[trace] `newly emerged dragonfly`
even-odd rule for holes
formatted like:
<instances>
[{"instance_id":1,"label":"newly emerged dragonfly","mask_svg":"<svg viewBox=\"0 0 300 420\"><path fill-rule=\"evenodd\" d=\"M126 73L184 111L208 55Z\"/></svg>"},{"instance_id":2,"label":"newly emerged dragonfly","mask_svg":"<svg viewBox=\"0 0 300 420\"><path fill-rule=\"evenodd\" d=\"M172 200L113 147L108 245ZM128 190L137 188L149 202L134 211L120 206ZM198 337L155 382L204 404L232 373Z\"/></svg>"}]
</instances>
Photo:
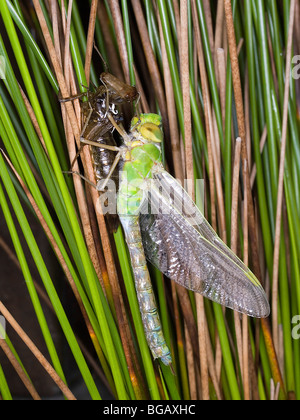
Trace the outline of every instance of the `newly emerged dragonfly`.
<instances>
[{"instance_id":1,"label":"newly emerged dragonfly","mask_svg":"<svg viewBox=\"0 0 300 420\"><path fill-rule=\"evenodd\" d=\"M108 113L108 118L118 131L123 139L123 145L119 147L100 146L117 152L113 167L122 161L122 169L117 197L117 210L125 235L130 255L139 305L148 344L154 358L160 358L165 365L171 365L172 359L162 331L146 261L146 258L165 275L179 284L225 306L254 317L268 317L270 310L266 295L259 281L237 256L221 241L189 196L181 186L163 167L161 148L163 137L161 126L161 117L156 114L141 114L133 119L128 133L115 123L113 115ZM82 139L83 143L97 145Z\"/></svg>"}]
</instances>

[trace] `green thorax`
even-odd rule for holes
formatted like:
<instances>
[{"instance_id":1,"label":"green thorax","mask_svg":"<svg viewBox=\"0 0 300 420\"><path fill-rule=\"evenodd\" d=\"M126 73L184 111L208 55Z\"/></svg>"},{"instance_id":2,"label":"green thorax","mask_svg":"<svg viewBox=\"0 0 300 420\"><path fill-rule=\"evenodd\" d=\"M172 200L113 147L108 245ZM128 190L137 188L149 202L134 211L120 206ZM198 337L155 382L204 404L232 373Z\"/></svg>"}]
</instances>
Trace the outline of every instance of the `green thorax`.
<instances>
[{"instance_id":1,"label":"green thorax","mask_svg":"<svg viewBox=\"0 0 300 420\"><path fill-rule=\"evenodd\" d=\"M125 162L123 170L127 175L127 179L129 183L133 182L137 179L147 178L151 177L151 172L154 165L161 162L161 152L159 148L154 144L149 143L143 145L134 147L130 152L130 159Z\"/></svg>"},{"instance_id":2,"label":"green thorax","mask_svg":"<svg viewBox=\"0 0 300 420\"><path fill-rule=\"evenodd\" d=\"M127 149L123 169L121 175L117 203L119 215L137 215L141 206L144 195L145 182L152 178L153 170L157 170L158 165L161 166L161 151L160 144L163 137L160 125L161 121L160 116L153 114L141 114L140 119L134 118L131 125L131 132L129 136L131 142L126 142Z\"/></svg>"}]
</instances>

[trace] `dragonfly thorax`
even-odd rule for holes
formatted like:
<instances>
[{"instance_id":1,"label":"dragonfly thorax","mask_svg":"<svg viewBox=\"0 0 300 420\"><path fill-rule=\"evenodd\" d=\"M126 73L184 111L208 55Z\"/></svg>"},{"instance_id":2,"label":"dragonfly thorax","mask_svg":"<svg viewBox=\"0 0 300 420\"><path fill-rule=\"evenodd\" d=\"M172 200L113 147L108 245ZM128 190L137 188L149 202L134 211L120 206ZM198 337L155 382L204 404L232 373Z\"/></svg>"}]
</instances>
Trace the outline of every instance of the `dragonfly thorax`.
<instances>
[{"instance_id":1,"label":"dragonfly thorax","mask_svg":"<svg viewBox=\"0 0 300 420\"><path fill-rule=\"evenodd\" d=\"M120 187L118 195L118 213L125 215L134 215L138 214L144 198L148 183L153 177L153 173L156 167L161 165L161 143L163 139L163 134L161 128L161 117L156 114L140 114L140 116L132 119L130 133L123 136L124 144L122 152L122 156L124 163L120 179Z\"/></svg>"}]
</instances>

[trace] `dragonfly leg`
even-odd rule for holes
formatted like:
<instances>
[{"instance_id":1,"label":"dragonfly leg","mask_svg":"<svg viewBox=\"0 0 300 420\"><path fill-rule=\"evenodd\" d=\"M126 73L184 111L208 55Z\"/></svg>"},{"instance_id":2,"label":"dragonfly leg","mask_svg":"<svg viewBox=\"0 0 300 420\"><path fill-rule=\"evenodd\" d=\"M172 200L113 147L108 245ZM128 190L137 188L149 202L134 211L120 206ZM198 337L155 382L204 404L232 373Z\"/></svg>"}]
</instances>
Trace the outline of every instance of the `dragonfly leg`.
<instances>
[{"instance_id":1,"label":"dragonfly leg","mask_svg":"<svg viewBox=\"0 0 300 420\"><path fill-rule=\"evenodd\" d=\"M107 185L107 184L116 168L120 160L121 156L121 152L119 152L116 156L114 161L110 169L109 173L105 179L103 179L103 183L99 186L95 184L87 178L78 172L76 171L63 171L63 173L68 174L74 174L79 176L88 183L99 191L102 192L104 191Z\"/></svg>"},{"instance_id":2,"label":"dragonfly leg","mask_svg":"<svg viewBox=\"0 0 300 420\"><path fill-rule=\"evenodd\" d=\"M64 103L64 102L68 102L76 99L81 99L79 98L83 97L83 94L74 95L69 97L64 98L62 97L60 92L59 91L58 98L59 102Z\"/></svg>"},{"instance_id":3,"label":"dragonfly leg","mask_svg":"<svg viewBox=\"0 0 300 420\"><path fill-rule=\"evenodd\" d=\"M70 97L63 98L60 92L58 96L59 102L65 102L72 101L78 99L80 99L85 96L89 97L89 93L91 92L89 87L84 85L85 84L81 84L82 87L86 89L86 92L81 92L77 94L69 96ZM94 83L92 83L94 87L95 87Z\"/></svg>"},{"instance_id":4,"label":"dragonfly leg","mask_svg":"<svg viewBox=\"0 0 300 420\"><path fill-rule=\"evenodd\" d=\"M90 120L91 116L93 112L93 109L89 101L88 103L90 108L89 113L87 117L81 132L80 138L81 137L83 136L87 126Z\"/></svg>"},{"instance_id":5,"label":"dragonfly leg","mask_svg":"<svg viewBox=\"0 0 300 420\"><path fill-rule=\"evenodd\" d=\"M58 100L62 103L75 100L78 99L80 99L85 96L88 96L88 92L82 92L78 94L77 94L64 98L62 97L60 93L59 94Z\"/></svg>"},{"instance_id":6,"label":"dragonfly leg","mask_svg":"<svg viewBox=\"0 0 300 420\"><path fill-rule=\"evenodd\" d=\"M83 147L80 147L73 160L71 164L71 169L72 169L77 159L80 155Z\"/></svg>"},{"instance_id":7,"label":"dragonfly leg","mask_svg":"<svg viewBox=\"0 0 300 420\"><path fill-rule=\"evenodd\" d=\"M103 56L97 47L95 43L95 42L94 40L93 46L96 51L100 57L103 62L105 68L105 72L109 71L108 70L108 65Z\"/></svg>"},{"instance_id":8,"label":"dragonfly leg","mask_svg":"<svg viewBox=\"0 0 300 420\"><path fill-rule=\"evenodd\" d=\"M102 187L97 189L100 191L104 191L104 190L107 185L107 184L116 168L120 160L121 156L121 152L118 152L112 165L110 169L109 173L101 186Z\"/></svg>"},{"instance_id":9,"label":"dragonfly leg","mask_svg":"<svg viewBox=\"0 0 300 420\"><path fill-rule=\"evenodd\" d=\"M64 174L71 174L80 176L82 179L95 188L98 189L97 185L95 184L83 175L76 171L63 171Z\"/></svg>"},{"instance_id":10,"label":"dragonfly leg","mask_svg":"<svg viewBox=\"0 0 300 420\"><path fill-rule=\"evenodd\" d=\"M117 124L116 122L110 113L108 113L107 116L113 126L124 140L128 143L131 141L130 138L122 125L123 124Z\"/></svg>"},{"instance_id":11,"label":"dragonfly leg","mask_svg":"<svg viewBox=\"0 0 300 420\"><path fill-rule=\"evenodd\" d=\"M111 151L120 152L121 152L122 149L121 148L116 146L112 146L96 142L88 140L83 137L81 137L80 142L84 145L88 145L96 147L102 149L106 149Z\"/></svg>"}]
</instances>

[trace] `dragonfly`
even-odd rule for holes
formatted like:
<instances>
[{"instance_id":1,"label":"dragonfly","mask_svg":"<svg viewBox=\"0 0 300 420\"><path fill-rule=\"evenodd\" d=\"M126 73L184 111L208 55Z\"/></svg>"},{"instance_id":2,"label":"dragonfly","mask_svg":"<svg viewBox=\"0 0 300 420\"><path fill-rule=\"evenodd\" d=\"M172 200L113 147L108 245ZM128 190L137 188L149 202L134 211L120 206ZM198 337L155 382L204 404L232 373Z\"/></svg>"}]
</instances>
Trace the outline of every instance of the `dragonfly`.
<instances>
[{"instance_id":1,"label":"dragonfly","mask_svg":"<svg viewBox=\"0 0 300 420\"><path fill-rule=\"evenodd\" d=\"M259 281L250 270L226 245L218 236L196 205L178 181L173 178L164 168L162 161L162 150L163 136L161 115L151 113L143 114L133 117L128 132L115 122L113 115L107 113L108 119L122 137L122 146L101 146L117 153L112 168L121 162L122 171L120 172L119 187L117 195L117 210L129 251L141 316L147 341L154 359L159 359L166 365L172 367L172 357L164 337L149 273L147 265L147 260L160 270L164 275L184 287L229 308L256 318L267 317L271 311L265 292Z\"/></svg>"}]
</instances>

